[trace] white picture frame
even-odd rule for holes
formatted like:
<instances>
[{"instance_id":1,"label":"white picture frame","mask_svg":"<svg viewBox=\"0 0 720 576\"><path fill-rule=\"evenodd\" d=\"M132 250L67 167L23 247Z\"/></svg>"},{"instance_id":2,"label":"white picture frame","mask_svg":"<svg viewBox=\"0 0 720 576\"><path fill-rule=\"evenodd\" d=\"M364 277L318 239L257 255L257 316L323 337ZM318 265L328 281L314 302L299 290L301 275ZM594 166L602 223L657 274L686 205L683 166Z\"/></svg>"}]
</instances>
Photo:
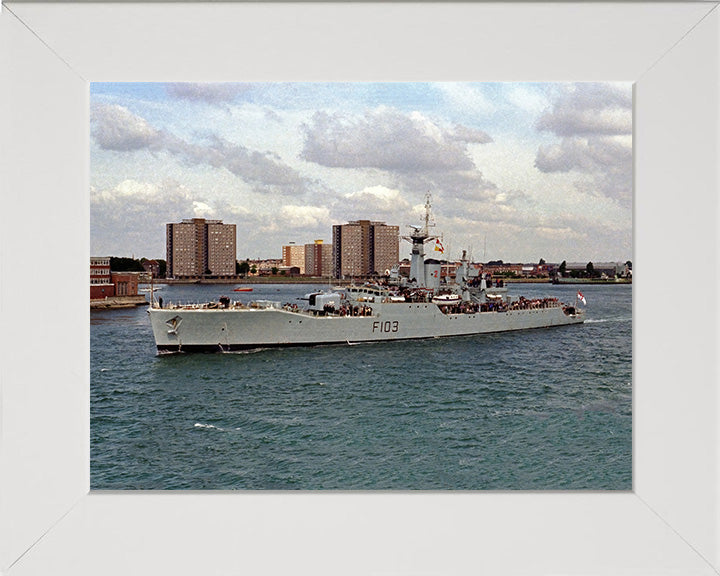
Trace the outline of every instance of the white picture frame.
<instances>
[{"instance_id":1,"label":"white picture frame","mask_svg":"<svg viewBox=\"0 0 720 576\"><path fill-rule=\"evenodd\" d=\"M716 2L584 4L567 3L207 4L40 3L6 2L0 15L0 181L3 203L0 215L0 371L2 420L0 486L0 573L15 576L46 574L468 574L717 574L720 569L720 444L717 370L718 334L718 95L720 16ZM171 81L306 80L634 81L635 85L635 187L633 319L634 490L620 493L495 493L89 492L89 323L88 296L89 218L89 81Z\"/></svg>"}]
</instances>

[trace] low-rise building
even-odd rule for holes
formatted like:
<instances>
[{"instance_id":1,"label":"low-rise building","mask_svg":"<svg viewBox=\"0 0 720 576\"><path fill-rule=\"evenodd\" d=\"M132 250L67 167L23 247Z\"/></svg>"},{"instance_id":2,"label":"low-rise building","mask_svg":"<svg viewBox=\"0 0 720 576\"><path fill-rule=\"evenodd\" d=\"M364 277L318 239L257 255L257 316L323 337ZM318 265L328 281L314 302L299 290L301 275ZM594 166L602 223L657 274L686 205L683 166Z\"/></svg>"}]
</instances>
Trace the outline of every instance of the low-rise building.
<instances>
[{"instance_id":1,"label":"low-rise building","mask_svg":"<svg viewBox=\"0 0 720 576\"><path fill-rule=\"evenodd\" d=\"M251 267L255 264L257 275L262 276L267 276L271 275L273 269L279 269L283 264L282 259L266 259L262 260L255 260L249 261Z\"/></svg>"},{"instance_id":2,"label":"low-rise building","mask_svg":"<svg viewBox=\"0 0 720 576\"><path fill-rule=\"evenodd\" d=\"M509 274L522 275L523 264L517 264L497 262L489 262L482 265L482 269L484 273L488 273L496 275Z\"/></svg>"},{"instance_id":3,"label":"low-rise building","mask_svg":"<svg viewBox=\"0 0 720 576\"><path fill-rule=\"evenodd\" d=\"M90 300L93 301L112 299L116 299L120 300L125 297L137 297L139 278L142 273L138 272L112 272L110 266L110 257L90 257Z\"/></svg>"},{"instance_id":4,"label":"low-rise building","mask_svg":"<svg viewBox=\"0 0 720 576\"><path fill-rule=\"evenodd\" d=\"M136 272L111 272L111 280L115 290L115 296L134 296L138 295L138 281L140 273Z\"/></svg>"},{"instance_id":5,"label":"low-rise building","mask_svg":"<svg viewBox=\"0 0 720 576\"><path fill-rule=\"evenodd\" d=\"M115 292L111 277L110 261L110 257L90 257L90 299L96 299L114 296Z\"/></svg>"}]
</instances>

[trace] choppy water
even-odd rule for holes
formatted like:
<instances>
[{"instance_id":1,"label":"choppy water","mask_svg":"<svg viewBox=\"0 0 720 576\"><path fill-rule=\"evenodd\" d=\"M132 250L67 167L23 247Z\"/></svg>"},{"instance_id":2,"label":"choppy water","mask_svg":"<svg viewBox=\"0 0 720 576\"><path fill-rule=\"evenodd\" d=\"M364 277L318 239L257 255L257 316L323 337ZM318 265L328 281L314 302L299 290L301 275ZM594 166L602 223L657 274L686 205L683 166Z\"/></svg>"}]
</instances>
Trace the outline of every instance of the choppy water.
<instances>
[{"instance_id":1,"label":"choppy water","mask_svg":"<svg viewBox=\"0 0 720 576\"><path fill-rule=\"evenodd\" d=\"M93 489L404 489L460 489L467 490L552 489L630 490L632 486L631 286L581 286L588 303L585 325L448 339L269 350L230 354L157 356L145 308L91 313L91 485ZM227 286L168 286L156 294L166 301L206 301L230 292ZM256 286L253 294L231 294L234 298L291 301L311 289L306 285ZM555 296L567 302L575 301L576 286L513 284L510 289L514 295Z\"/></svg>"}]
</instances>

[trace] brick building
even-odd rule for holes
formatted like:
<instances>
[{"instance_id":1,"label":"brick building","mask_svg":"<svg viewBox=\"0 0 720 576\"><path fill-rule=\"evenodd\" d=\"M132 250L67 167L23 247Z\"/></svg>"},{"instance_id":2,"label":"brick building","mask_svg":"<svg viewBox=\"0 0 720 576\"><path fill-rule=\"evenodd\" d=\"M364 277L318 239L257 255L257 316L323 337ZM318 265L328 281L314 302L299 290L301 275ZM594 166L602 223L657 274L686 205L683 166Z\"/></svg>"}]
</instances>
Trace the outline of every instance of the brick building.
<instances>
[{"instance_id":1,"label":"brick building","mask_svg":"<svg viewBox=\"0 0 720 576\"><path fill-rule=\"evenodd\" d=\"M399 226L389 226L382 222L377 222L366 220L350 221L347 225L333 225L333 253L335 277L340 278L346 276L367 276L375 274L383 274L397 264L399 259Z\"/></svg>"},{"instance_id":2,"label":"brick building","mask_svg":"<svg viewBox=\"0 0 720 576\"><path fill-rule=\"evenodd\" d=\"M304 246L305 258L305 274L312 276L329 276L334 275L333 254L333 244L324 244L322 240L315 240L313 244L307 244Z\"/></svg>"},{"instance_id":3,"label":"brick building","mask_svg":"<svg viewBox=\"0 0 720 576\"><path fill-rule=\"evenodd\" d=\"M219 220L207 220L200 218L193 218L177 223L166 224L167 278L215 276L234 276L236 261L236 224L224 224Z\"/></svg>"},{"instance_id":4,"label":"brick building","mask_svg":"<svg viewBox=\"0 0 720 576\"><path fill-rule=\"evenodd\" d=\"M291 243L291 244L282 246L282 266L287 267L298 267L300 271L300 274L305 274L306 259L305 252L305 245L298 245Z\"/></svg>"},{"instance_id":5,"label":"brick building","mask_svg":"<svg viewBox=\"0 0 720 576\"><path fill-rule=\"evenodd\" d=\"M90 300L96 300L120 296L138 296L138 289L139 273L135 272L112 272L110 268L110 257L90 257Z\"/></svg>"},{"instance_id":6,"label":"brick building","mask_svg":"<svg viewBox=\"0 0 720 576\"><path fill-rule=\"evenodd\" d=\"M90 257L90 299L96 299L114 296L115 290L111 277L110 257Z\"/></svg>"}]
</instances>

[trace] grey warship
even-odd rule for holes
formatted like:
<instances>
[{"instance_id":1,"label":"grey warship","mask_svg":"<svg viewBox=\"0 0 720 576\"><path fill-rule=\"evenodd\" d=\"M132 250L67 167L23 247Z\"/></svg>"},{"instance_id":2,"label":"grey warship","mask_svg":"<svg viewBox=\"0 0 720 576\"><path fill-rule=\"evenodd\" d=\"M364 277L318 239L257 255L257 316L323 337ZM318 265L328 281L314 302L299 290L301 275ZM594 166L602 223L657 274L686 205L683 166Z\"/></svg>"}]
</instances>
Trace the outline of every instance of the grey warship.
<instances>
[{"instance_id":1,"label":"grey warship","mask_svg":"<svg viewBox=\"0 0 720 576\"><path fill-rule=\"evenodd\" d=\"M404 238L412 243L410 275L407 279L392 274L388 285L368 284L308 294L306 307L261 299L244 304L222 296L218 302L201 304L160 306L153 300L148 311L158 353L199 352L225 352L261 348L371 342L447 337L571 325L584 322L584 311L575 305L564 304L553 298L535 299L511 298L504 287L491 287L486 279L470 268L464 253L453 280L442 284L439 264L425 258L425 243L437 238L430 234L430 197L426 200L424 225L411 227L412 233Z\"/></svg>"}]
</instances>

